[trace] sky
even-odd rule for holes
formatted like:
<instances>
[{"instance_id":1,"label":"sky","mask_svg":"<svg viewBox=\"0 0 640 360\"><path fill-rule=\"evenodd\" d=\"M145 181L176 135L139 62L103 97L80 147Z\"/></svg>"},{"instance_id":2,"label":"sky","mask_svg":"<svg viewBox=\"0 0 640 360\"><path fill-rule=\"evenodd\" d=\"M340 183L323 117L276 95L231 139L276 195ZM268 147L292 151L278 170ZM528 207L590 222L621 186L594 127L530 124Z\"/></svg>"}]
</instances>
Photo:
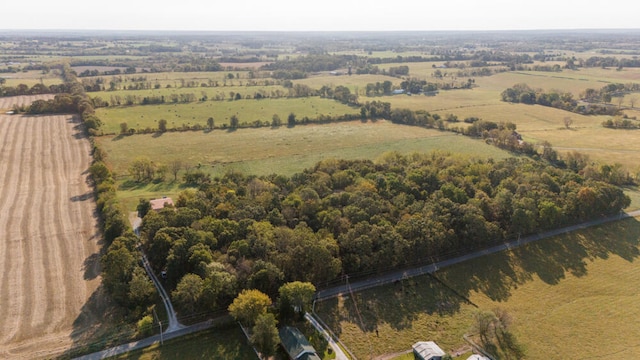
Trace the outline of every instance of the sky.
<instances>
[{"instance_id":1,"label":"sky","mask_svg":"<svg viewBox=\"0 0 640 360\"><path fill-rule=\"evenodd\" d=\"M313 2L301 0L115 0L90 2L85 0L35 0L23 1L9 0L0 6L0 30L43 29L152 30L245 31L360 31L445 30L528 30L551 29L640 29L640 0L621 0L603 3L590 1L560 0L507 1L503 0L420 0L399 1L389 0L326 0Z\"/></svg>"}]
</instances>

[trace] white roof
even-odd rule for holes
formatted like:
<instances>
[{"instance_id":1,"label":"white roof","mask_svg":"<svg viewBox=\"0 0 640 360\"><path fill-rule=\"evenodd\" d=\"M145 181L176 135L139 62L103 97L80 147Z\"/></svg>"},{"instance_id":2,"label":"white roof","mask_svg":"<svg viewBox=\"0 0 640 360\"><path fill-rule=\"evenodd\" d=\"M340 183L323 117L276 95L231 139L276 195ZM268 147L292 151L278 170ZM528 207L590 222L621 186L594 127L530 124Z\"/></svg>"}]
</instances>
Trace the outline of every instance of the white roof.
<instances>
[{"instance_id":1,"label":"white roof","mask_svg":"<svg viewBox=\"0 0 640 360\"><path fill-rule=\"evenodd\" d=\"M425 342L419 342L415 343L412 347L414 352L421 356L424 360L428 360L437 357L441 357L446 355L444 351L433 341L427 341Z\"/></svg>"},{"instance_id":2,"label":"white roof","mask_svg":"<svg viewBox=\"0 0 640 360\"><path fill-rule=\"evenodd\" d=\"M482 355L474 354L467 358L467 360L490 360L490 359Z\"/></svg>"}]
</instances>

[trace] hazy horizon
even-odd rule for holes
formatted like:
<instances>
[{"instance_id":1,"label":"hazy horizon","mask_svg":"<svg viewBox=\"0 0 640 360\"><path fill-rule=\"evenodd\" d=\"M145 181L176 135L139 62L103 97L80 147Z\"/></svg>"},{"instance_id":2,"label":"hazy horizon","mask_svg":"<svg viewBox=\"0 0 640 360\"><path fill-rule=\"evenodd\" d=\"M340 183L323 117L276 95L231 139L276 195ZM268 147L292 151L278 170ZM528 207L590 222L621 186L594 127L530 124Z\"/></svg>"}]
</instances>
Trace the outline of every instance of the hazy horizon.
<instances>
[{"instance_id":1,"label":"hazy horizon","mask_svg":"<svg viewBox=\"0 0 640 360\"><path fill-rule=\"evenodd\" d=\"M208 3L197 0L185 0L178 3L172 2L142 0L136 1L114 0L105 5L88 7L85 2L77 0L62 0L55 2L40 0L34 0L26 7L17 1L3 4L3 18L0 29L22 31L30 30L99 31L201 31L205 32L250 31L286 32L403 31L501 31L524 30L622 30L639 28L637 14L640 9L640 2L622 1L610 6L593 6L582 2L542 0L529 4L520 4L503 0L468 1L464 0L451 0L444 2L403 4L374 0L363 2L328 0L315 4L285 0Z\"/></svg>"}]
</instances>

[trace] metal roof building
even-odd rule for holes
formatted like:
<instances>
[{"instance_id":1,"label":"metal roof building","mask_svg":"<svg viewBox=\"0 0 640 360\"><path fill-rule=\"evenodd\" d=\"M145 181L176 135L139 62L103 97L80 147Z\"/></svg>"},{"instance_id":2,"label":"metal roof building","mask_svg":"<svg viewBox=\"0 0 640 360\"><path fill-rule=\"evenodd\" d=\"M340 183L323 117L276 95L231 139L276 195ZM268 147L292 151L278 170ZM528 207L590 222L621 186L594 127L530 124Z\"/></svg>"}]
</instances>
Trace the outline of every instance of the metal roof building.
<instances>
[{"instance_id":1,"label":"metal roof building","mask_svg":"<svg viewBox=\"0 0 640 360\"><path fill-rule=\"evenodd\" d=\"M441 360L446 354L435 342L431 341L424 342L417 342L412 346L414 355L416 359L423 360Z\"/></svg>"},{"instance_id":2,"label":"metal roof building","mask_svg":"<svg viewBox=\"0 0 640 360\"><path fill-rule=\"evenodd\" d=\"M297 328L286 326L279 330L279 336L283 347L291 359L296 360L321 360L316 351L306 338Z\"/></svg>"}]
</instances>

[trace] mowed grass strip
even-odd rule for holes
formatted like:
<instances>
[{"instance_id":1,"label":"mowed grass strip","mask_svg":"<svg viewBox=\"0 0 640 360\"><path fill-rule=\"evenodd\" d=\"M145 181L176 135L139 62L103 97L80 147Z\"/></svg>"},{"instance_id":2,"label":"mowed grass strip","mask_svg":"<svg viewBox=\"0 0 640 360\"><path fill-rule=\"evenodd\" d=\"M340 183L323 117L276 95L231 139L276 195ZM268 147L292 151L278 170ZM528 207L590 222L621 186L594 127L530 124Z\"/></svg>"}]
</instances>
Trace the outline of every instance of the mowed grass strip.
<instances>
[{"instance_id":1,"label":"mowed grass strip","mask_svg":"<svg viewBox=\"0 0 640 360\"><path fill-rule=\"evenodd\" d=\"M331 325L343 342L359 356L366 357L399 351L409 347L414 341L435 340L447 351L462 345L461 333L470 331L474 309L459 297L447 296L446 287L468 298L482 310L505 309L513 318L512 328L517 338L527 349L527 359L572 359L599 358L614 355L621 358L636 358L640 356L640 343L635 320L640 314L640 268L637 263L640 259L640 217L591 228L543 240L511 251L491 255L439 270L436 275L446 286L439 288L426 276L356 294L359 316L351 299L340 299L320 303L317 308L323 319ZM389 340L377 342L373 324L377 324L380 336Z\"/></svg>"},{"instance_id":2,"label":"mowed grass strip","mask_svg":"<svg viewBox=\"0 0 640 360\"><path fill-rule=\"evenodd\" d=\"M96 113L104 123L103 127L104 133L120 133L120 123L126 122L129 128L143 129L147 128L156 129L158 120L163 119L167 120L167 128L180 127L184 124L191 125L199 124L205 127L208 118L213 116L216 128L225 124L229 125L229 120L232 115L236 115L241 123L251 123L257 120L271 122L273 115L277 113L285 125L289 113L294 113L298 120L306 116L312 119L316 118L320 115L340 116L346 114L359 114L360 109L348 106L333 100L316 97L309 98L248 100L224 101L211 101L182 104L171 104L115 107L97 109Z\"/></svg>"},{"instance_id":3,"label":"mowed grass strip","mask_svg":"<svg viewBox=\"0 0 640 360\"><path fill-rule=\"evenodd\" d=\"M158 360L165 359L169 360L178 359L227 359L250 360L258 359L256 355L248 344L246 338L238 327L233 327L222 329L212 329L185 336L168 341L165 341L163 345L156 344L142 350L135 351L111 358L112 359Z\"/></svg>"}]
</instances>

